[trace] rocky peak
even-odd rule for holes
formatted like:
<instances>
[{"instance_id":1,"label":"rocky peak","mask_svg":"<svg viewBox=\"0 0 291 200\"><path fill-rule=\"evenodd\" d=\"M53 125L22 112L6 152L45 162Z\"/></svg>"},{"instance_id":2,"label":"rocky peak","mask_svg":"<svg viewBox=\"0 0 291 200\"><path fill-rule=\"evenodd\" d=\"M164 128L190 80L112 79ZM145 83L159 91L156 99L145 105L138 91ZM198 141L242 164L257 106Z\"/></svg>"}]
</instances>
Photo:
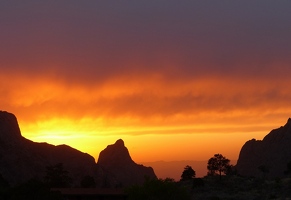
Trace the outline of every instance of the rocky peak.
<instances>
[{"instance_id":1,"label":"rocky peak","mask_svg":"<svg viewBox=\"0 0 291 200\"><path fill-rule=\"evenodd\" d=\"M17 118L11 113L9 113L5 111L0 111L0 142L13 142L20 141L18 140L22 138L21 134L17 120Z\"/></svg>"},{"instance_id":2,"label":"rocky peak","mask_svg":"<svg viewBox=\"0 0 291 200\"><path fill-rule=\"evenodd\" d=\"M83 176L88 175L93 176L96 164L94 158L89 155L65 145L56 146L45 143L35 143L21 136L21 134L16 117L12 114L4 111L0 111L0 173L12 186L26 181L34 177L44 177L46 166L55 165L61 162L74 180L73 184L78 184Z\"/></svg>"},{"instance_id":3,"label":"rocky peak","mask_svg":"<svg viewBox=\"0 0 291 200\"><path fill-rule=\"evenodd\" d=\"M115 146L118 146L122 148L123 146L124 148L124 141L121 139L120 139L115 142Z\"/></svg>"},{"instance_id":4,"label":"rocky peak","mask_svg":"<svg viewBox=\"0 0 291 200\"><path fill-rule=\"evenodd\" d=\"M291 119L290 117L285 125L286 128L287 126L290 134L291 132Z\"/></svg>"},{"instance_id":5,"label":"rocky peak","mask_svg":"<svg viewBox=\"0 0 291 200\"><path fill-rule=\"evenodd\" d=\"M104 166L111 165L122 165L130 163L133 163L128 150L124 145L124 141L122 139L118 139L114 144L110 145L108 145L105 149L101 151L98 160L98 164L100 164Z\"/></svg>"},{"instance_id":6,"label":"rocky peak","mask_svg":"<svg viewBox=\"0 0 291 200\"><path fill-rule=\"evenodd\" d=\"M270 143L274 143L276 141L280 141L284 139L288 139L291 140L291 119L289 118L287 122L284 126L282 126L279 128L272 130L269 134L264 137L263 141Z\"/></svg>"},{"instance_id":7,"label":"rocky peak","mask_svg":"<svg viewBox=\"0 0 291 200\"><path fill-rule=\"evenodd\" d=\"M97 164L109 171L113 179L118 180L112 184L125 186L135 184L139 184L144 183L145 177L152 178L157 178L152 168L141 165L136 164L131 158L128 150L124 145L124 141L120 139L113 144L107 146L104 150L100 152Z\"/></svg>"}]
</instances>

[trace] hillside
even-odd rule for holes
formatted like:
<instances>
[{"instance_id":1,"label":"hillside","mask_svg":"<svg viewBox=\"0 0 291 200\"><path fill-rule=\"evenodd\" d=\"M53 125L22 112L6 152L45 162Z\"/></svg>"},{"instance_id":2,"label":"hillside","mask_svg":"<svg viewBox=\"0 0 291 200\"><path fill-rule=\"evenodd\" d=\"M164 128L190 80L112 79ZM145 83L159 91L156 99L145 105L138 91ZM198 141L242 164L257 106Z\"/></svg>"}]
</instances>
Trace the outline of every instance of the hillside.
<instances>
[{"instance_id":1,"label":"hillside","mask_svg":"<svg viewBox=\"0 0 291 200\"><path fill-rule=\"evenodd\" d=\"M284 173L287 169L287 165L291 160L291 119L288 119L287 123L279 128L273 130L262 139L264 140L257 140L253 139L246 142L243 146L240 152L236 168L239 174L246 176L256 176L254 177L262 176L262 172L259 168L266 168L266 176L271 178L280 177L284 177Z\"/></svg>"}]
</instances>

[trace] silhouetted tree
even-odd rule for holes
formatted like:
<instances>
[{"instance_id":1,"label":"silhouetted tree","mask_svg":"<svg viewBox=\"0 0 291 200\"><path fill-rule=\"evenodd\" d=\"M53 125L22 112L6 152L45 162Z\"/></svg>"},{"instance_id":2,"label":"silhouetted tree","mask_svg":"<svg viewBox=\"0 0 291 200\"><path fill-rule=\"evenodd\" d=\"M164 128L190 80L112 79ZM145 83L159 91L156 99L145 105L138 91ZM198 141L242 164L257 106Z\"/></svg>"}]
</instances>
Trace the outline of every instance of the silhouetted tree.
<instances>
[{"instance_id":1,"label":"silhouetted tree","mask_svg":"<svg viewBox=\"0 0 291 200\"><path fill-rule=\"evenodd\" d=\"M60 188L64 188L69 187L72 180L69 176L68 173L68 171L64 170L62 162L58 164L50 166L47 166L46 171L45 181L48 185L49 187Z\"/></svg>"},{"instance_id":2,"label":"silhouetted tree","mask_svg":"<svg viewBox=\"0 0 291 200\"><path fill-rule=\"evenodd\" d=\"M226 174L230 167L230 160L224 157L223 155L219 154L215 154L214 157L210 158L208 161L207 167L208 171L208 175L215 175L217 172L219 175L221 180L221 177L222 173Z\"/></svg>"},{"instance_id":3,"label":"silhouetted tree","mask_svg":"<svg viewBox=\"0 0 291 200\"><path fill-rule=\"evenodd\" d=\"M83 179L81 181L81 187L86 188L94 188L96 187L96 183L94 177L88 175L88 176L83 177Z\"/></svg>"},{"instance_id":4,"label":"silhouetted tree","mask_svg":"<svg viewBox=\"0 0 291 200\"><path fill-rule=\"evenodd\" d=\"M190 180L194 178L195 178L196 174L196 173L192 168L192 167L188 165L184 168L184 172L183 170L181 177L181 181Z\"/></svg>"}]
</instances>

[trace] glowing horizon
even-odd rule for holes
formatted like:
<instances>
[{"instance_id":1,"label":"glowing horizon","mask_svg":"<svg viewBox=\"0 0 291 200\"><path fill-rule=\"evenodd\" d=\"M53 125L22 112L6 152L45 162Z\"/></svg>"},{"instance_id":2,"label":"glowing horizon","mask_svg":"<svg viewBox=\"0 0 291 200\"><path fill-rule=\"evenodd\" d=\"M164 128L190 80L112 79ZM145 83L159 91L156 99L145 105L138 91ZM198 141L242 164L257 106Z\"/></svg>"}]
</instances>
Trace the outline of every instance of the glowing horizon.
<instances>
[{"instance_id":1,"label":"glowing horizon","mask_svg":"<svg viewBox=\"0 0 291 200\"><path fill-rule=\"evenodd\" d=\"M119 138L123 138L134 159L138 161L175 160L183 159L194 160L208 160L207 156L222 151L232 159L236 161L240 149L245 142L253 138L261 139L273 129L285 123L291 110L286 99L282 99L281 107L276 107L278 104L277 99L268 99L271 91L269 91L265 80L257 80L247 83L258 87L246 88L243 81L223 79L208 79L176 83L171 91L168 84L156 79L149 79L151 84L145 84L142 79L127 84L135 86L131 88L123 83L124 78L103 84L101 88L91 86L89 90L83 85L70 86L70 91L66 92L68 88L65 83L59 83L53 79L33 79L37 87L19 91L29 93L29 99L24 99L18 91L11 86L12 90L7 92L11 98L18 101L8 101L17 108L16 113L24 136L36 142L48 142L54 144L66 144L92 155L97 161L99 152ZM184 154L187 148L192 152L193 156L174 155L172 159L165 149L180 145L185 146L185 149L181 149L180 154ZM278 96L288 94L286 82L281 82L276 92ZM158 140L155 144L157 153L148 152L148 145ZM174 145L180 138L184 138L185 144ZM226 94L222 92L229 82L233 83L228 89ZM219 98L224 100L218 104L212 100L218 101ZM29 87L22 81L22 88ZM200 145L203 140L203 146L196 145L196 139ZM248 96L258 93L253 99ZM239 101L237 95L244 94ZM212 139L220 140L218 136L222 139L219 143ZM136 87L142 84L146 87ZM139 98L137 102L131 99ZM163 142L163 137L169 139ZM257 106L250 108L250 104ZM228 144L230 139L233 144ZM92 95L86 95L91 91ZM139 144L138 149L135 143ZM260 101L266 99L264 103ZM38 112L40 107L42 112Z\"/></svg>"}]
</instances>

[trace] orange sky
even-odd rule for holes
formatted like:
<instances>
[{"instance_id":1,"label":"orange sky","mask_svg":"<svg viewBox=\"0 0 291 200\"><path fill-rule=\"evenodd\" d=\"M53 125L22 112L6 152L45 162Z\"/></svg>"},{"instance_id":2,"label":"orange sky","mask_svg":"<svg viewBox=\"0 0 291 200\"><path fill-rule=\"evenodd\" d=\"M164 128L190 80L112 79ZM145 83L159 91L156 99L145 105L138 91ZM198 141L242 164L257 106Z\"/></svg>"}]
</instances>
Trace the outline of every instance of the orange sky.
<instances>
[{"instance_id":1,"label":"orange sky","mask_svg":"<svg viewBox=\"0 0 291 200\"><path fill-rule=\"evenodd\" d=\"M245 142L253 138L261 139L273 129L283 125L291 115L291 93L290 89L291 55L290 25L291 21L290 2L257 1L243 2L229 2L185 1L181 3L168 0L166 4L156 1L136 2L120 2L48 1L39 2L33 0L25 3L1 2L0 33L0 109L13 113L17 116L23 136L37 142L46 142L54 144L66 144L92 155L97 159L100 151L120 138L124 140L134 160L138 162L182 160L207 160L216 153L220 153L232 160L237 160L240 149Z\"/></svg>"},{"instance_id":2,"label":"orange sky","mask_svg":"<svg viewBox=\"0 0 291 200\"><path fill-rule=\"evenodd\" d=\"M7 98L1 100L1 104L9 111L17 115L23 135L33 141L57 144L67 144L80 150L91 154L97 159L100 151L120 138L124 140L134 160L138 162L162 160L168 161L175 160L206 160L216 153L221 153L233 160L237 159L240 148L248 140L253 138L261 139L272 129L284 124L288 117L291 110L289 102L290 96L288 82L278 80L276 84L268 84L268 80L240 80L222 77L213 77L190 80L169 81L157 76L135 78L129 77L118 77L100 85L69 84L50 77L33 77L28 79L19 75L10 75L9 79L16 80L11 83L6 76L1 77L1 84L7 89L1 89Z\"/></svg>"}]
</instances>

